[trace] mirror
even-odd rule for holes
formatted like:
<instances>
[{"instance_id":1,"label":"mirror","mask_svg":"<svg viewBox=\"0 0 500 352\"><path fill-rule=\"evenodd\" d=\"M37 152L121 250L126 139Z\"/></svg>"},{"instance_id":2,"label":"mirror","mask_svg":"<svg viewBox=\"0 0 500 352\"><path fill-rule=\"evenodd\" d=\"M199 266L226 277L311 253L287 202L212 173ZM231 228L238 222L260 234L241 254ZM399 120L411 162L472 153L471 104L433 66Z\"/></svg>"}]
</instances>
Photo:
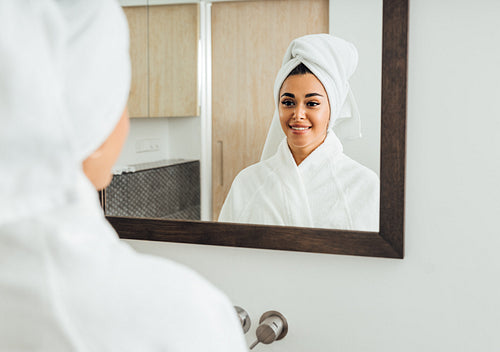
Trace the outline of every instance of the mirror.
<instances>
[{"instance_id":1,"label":"mirror","mask_svg":"<svg viewBox=\"0 0 500 352\"><path fill-rule=\"evenodd\" d=\"M406 105L406 69L408 0L384 0L383 7L382 89L381 110L381 138L380 171L381 188L380 201L380 232L350 231L254 225L241 225L205 222L107 217L122 238L154 240L204 244L301 251L399 258L403 258L404 192L405 141Z\"/></svg>"}]
</instances>

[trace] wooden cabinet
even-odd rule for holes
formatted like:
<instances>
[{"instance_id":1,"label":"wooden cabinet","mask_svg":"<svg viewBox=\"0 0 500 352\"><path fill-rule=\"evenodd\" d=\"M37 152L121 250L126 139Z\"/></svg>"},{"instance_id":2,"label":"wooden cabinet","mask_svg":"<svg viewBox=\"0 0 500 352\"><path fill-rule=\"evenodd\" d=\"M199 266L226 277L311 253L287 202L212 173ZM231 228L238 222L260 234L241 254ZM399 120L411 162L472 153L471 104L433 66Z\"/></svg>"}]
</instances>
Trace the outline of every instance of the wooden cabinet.
<instances>
[{"instance_id":1,"label":"wooden cabinet","mask_svg":"<svg viewBox=\"0 0 500 352\"><path fill-rule=\"evenodd\" d=\"M149 117L149 112L148 99L149 101L148 86L148 24L147 22L148 10L146 6L139 6L135 7L125 7L124 10L128 20L130 36L130 54L132 66L132 78L128 104L129 113L131 117Z\"/></svg>"},{"instance_id":2,"label":"wooden cabinet","mask_svg":"<svg viewBox=\"0 0 500 352\"><path fill-rule=\"evenodd\" d=\"M291 40L302 35L317 33L328 33L328 0L268 0L264 1L220 2L212 4L212 170L212 199L213 219L216 220L234 177L244 168L259 161L275 107L273 93L274 80L279 69L285 52Z\"/></svg>"},{"instance_id":3,"label":"wooden cabinet","mask_svg":"<svg viewBox=\"0 0 500 352\"><path fill-rule=\"evenodd\" d=\"M175 5L141 6L123 7L129 23L130 37L130 51L132 63L132 77L131 90L128 104L130 117L150 117L199 116L198 61L199 27L199 4L179 4Z\"/></svg>"}]
</instances>

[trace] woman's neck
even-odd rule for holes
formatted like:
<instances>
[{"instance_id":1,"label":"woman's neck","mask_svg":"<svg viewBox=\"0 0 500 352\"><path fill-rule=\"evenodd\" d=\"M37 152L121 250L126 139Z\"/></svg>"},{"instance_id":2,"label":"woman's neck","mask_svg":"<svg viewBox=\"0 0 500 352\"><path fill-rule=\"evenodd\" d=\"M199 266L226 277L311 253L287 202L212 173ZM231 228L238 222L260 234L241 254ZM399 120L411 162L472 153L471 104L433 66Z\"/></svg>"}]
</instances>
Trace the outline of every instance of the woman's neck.
<instances>
[{"instance_id":1,"label":"woman's neck","mask_svg":"<svg viewBox=\"0 0 500 352\"><path fill-rule=\"evenodd\" d=\"M305 151L304 149L300 149L296 148L296 150L295 150L289 146L291 152L297 166L299 166L307 157L313 150L309 151Z\"/></svg>"},{"instance_id":2,"label":"woman's neck","mask_svg":"<svg viewBox=\"0 0 500 352\"><path fill-rule=\"evenodd\" d=\"M316 145L311 145L302 147L292 146L288 145L297 166L298 166L315 150L321 145L323 144L326 138L326 133L325 136L321 142L322 143L320 143Z\"/></svg>"}]
</instances>

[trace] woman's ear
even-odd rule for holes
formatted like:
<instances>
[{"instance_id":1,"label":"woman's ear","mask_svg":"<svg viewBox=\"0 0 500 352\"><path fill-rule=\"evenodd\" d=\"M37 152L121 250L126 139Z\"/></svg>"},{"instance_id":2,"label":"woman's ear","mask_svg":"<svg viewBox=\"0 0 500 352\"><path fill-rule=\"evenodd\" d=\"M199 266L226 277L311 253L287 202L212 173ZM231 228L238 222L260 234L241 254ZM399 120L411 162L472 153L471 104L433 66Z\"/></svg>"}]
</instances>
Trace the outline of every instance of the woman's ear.
<instances>
[{"instance_id":1,"label":"woman's ear","mask_svg":"<svg viewBox=\"0 0 500 352\"><path fill-rule=\"evenodd\" d=\"M129 120L127 107L125 109L121 117L114 129L101 146L84 160L82 164L84 173L97 190L101 190L108 186L112 179L112 167L118 158L128 134L129 130Z\"/></svg>"}]
</instances>

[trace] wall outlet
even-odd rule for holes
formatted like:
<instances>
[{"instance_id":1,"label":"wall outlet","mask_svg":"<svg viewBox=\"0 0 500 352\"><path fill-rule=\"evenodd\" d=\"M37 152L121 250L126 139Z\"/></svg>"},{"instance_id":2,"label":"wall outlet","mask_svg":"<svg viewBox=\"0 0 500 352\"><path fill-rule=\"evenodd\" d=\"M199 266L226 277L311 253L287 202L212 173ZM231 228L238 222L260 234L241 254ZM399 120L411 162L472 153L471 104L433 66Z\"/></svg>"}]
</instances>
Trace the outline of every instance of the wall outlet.
<instances>
[{"instance_id":1,"label":"wall outlet","mask_svg":"<svg viewBox=\"0 0 500 352\"><path fill-rule=\"evenodd\" d=\"M159 151L160 149L160 139L141 139L143 140L138 140L136 143L135 149L136 153L151 152Z\"/></svg>"}]
</instances>

